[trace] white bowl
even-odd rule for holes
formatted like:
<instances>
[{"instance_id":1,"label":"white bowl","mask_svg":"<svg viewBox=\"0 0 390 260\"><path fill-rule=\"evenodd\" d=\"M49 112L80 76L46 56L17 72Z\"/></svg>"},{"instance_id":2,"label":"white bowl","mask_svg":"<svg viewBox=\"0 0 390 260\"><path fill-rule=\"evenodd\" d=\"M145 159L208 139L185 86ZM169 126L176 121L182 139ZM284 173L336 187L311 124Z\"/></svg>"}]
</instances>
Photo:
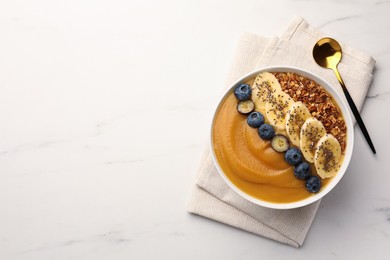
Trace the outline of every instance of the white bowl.
<instances>
[{"instance_id":1,"label":"white bowl","mask_svg":"<svg viewBox=\"0 0 390 260\"><path fill-rule=\"evenodd\" d=\"M300 68L287 66L274 66L260 69L252 72L246 75L233 84L220 101L214 114L211 130L211 145L212 157L219 173L227 184L238 194L245 199L261 206L276 209L289 209L302 207L319 200L331 191L343 177L350 162L352 154L354 142L354 129L350 111L348 105L336 90L328 83L323 79L313 74L306 70ZM216 115L221 105L227 96L232 93L234 88L238 83L247 81L249 79L253 78L260 73L265 72L291 72L296 73L312 80L321 85L327 92L331 94L334 99L337 103L341 110L347 127L347 143L343 161L339 171L336 176L331 179L330 182L317 193L305 199L299 201L288 203L274 203L253 197L242 191L237 187L227 178L219 164L215 154L213 139L213 129Z\"/></svg>"}]
</instances>

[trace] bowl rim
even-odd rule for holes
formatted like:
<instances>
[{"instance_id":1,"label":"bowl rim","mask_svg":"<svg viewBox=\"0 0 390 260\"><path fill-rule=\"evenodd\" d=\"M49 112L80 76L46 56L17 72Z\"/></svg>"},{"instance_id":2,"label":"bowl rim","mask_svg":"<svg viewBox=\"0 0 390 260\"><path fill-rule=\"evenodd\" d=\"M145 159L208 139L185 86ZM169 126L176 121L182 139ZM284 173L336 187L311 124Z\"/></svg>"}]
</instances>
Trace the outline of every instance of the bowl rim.
<instances>
[{"instance_id":1,"label":"bowl rim","mask_svg":"<svg viewBox=\"0 0 390 260\"><path fill-rule=\"evenodd\" d=\"M247 200L260 206L275 209L290 209L302 207L313 203L321 199L333 189L339 182L344 175L348 167L351 160L354 144L354 127L351 114L350 109L346 102L339 92L334 87L321 77L305 69L293 66L284 66L270 66L257 69L245 75L236 81L225 91L223 96L219 101L213 115L210 134L210 146L212 158L218 172L231 189L235 191L238 195ZM233 88L238 84L252 78L262 72L293 72L299 74L312 80L324 87L326 91L330 93L339 106L347 127L347 144L341 168L335 177L318 193L302 200L288 203L275 203L259 199L251 196L241 190L232 183L223 172L216 157L214 148L213 137L213 129L215 122L216 116L224 100L233 92Z\"/></svg>"}]
</instances>

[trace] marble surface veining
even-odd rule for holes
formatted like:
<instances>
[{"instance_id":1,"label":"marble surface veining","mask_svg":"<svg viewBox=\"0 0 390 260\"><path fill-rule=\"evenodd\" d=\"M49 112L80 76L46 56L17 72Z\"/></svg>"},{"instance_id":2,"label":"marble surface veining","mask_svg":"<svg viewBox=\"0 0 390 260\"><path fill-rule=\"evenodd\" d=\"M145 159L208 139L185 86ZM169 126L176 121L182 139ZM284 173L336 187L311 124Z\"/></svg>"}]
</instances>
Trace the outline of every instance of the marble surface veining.
<instances>
[{"instance_id":1,"label":"marble surface veining","mask_svg":"<svg viewBox=\"0 0 390 260\"><path fill-rule=\"evenodd\" d=\"M390 86L390 1L345 0L341 1L310 1L306 0L254 1L80 1L19 0L0 2L0 259L230 259L326 259L387 259L390 254L390 172L388 168L390 140L389 136ZM245 31L257 33L268 37L278 35L295 15L300 15L330 35L370 54L376 59L375 77L362 112L363 117L377 150L377 156L372 155L360 131L356 128L354 153L348 172L340 183L323 201L303 247L296 249L184 212L203 148L206 144L212 112L220 96L238 36Z\"/></svg>"}]
</instances>

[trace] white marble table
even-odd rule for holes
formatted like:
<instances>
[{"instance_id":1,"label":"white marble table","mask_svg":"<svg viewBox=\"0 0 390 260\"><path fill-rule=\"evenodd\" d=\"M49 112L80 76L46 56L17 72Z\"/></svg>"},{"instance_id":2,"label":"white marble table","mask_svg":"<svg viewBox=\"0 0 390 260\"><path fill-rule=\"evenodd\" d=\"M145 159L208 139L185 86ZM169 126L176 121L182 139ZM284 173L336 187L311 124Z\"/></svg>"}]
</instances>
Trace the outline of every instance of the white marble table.
<instances>
[{"instance_id":1,"label":"white marble table","mask_svg":"<svg viewBox=\"0 0 390 260\"><path fill-rule=\"evenodd\" d=\"M34 1L1 1L0 8L0 259L94 259L287 259L377 259L388 259L390 252L390 173L388 166L390 155L389 121L390 101L390 1L347 0L343 1L200 1L60 1L38 0ZM362 114L377 149L377 156L372 155L360 131L356 128L354 155L345 178L323 201L303 247L297 249L220 224L185 212L185 205L191 190L202 151L206 144L212 112L220 95L238 36L245 31L271 36L279 34L295 15L300 15L332 36L373 55L377 62L374 81L370 90Z\"/></svg>"}]
</instances>

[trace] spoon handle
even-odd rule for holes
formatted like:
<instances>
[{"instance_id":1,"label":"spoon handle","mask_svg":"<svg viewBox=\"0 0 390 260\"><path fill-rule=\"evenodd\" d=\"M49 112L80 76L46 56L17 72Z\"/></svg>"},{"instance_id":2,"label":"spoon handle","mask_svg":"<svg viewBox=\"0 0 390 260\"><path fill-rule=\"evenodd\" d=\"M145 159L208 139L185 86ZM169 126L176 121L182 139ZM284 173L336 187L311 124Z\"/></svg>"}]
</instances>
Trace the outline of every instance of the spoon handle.
<instances>
[{"instance_id":1,"label":"spoon handle","mask_svg":"<svg viewBox=\"0 0 390 260\"><path fill-rule=\"evenodd\" d=\"M342 87L344 93L352 111L357 122L363 134L371 149L374 154L376 154L376 151L370 137L368 132L363 121L355 104L346 87L336 67L333 70L335 73L338 80Z\"/></svg>"}]
</instances>

